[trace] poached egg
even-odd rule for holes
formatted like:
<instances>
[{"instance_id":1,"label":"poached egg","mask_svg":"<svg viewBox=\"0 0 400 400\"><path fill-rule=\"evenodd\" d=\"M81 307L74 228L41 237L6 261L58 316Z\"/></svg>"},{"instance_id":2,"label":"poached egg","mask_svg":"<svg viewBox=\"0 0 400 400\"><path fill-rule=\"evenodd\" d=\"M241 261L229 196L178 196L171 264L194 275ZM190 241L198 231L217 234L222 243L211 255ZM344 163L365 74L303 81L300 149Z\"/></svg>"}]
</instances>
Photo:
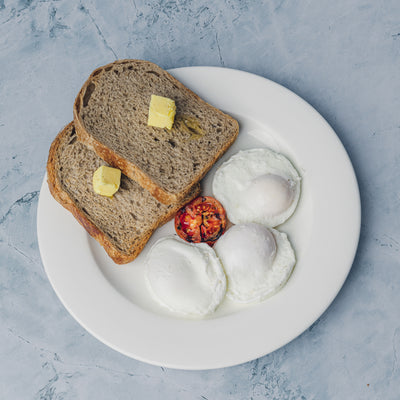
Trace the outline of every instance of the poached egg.
<instances>
[{"instance_id":1,"label":"poached egg","mask_svg":"<svg viewBox=\"0 0 400 400\"><path fill-rule=\"evenodd\" d=\"M177 315L193 317L202 317L213 313L224 298L226 290L226 278L220 261L211 247L204 243L187 243L175 237L166 237L157 241L150 250L147 256L145 274L147 283L150 290L157 302Z\"/></svg>"},{"instance_id":2,"label":"poached egg","mask_svg":"<svg viewBox=\"0 0 400 400\"><path fill-rule=\"evenodd\" d=\"M217 242L214 248L221 261L228 280L227 297L234 301L242 303L260 302L271 296L281 289L290 277L296 261L293 249L286 234L255 223L233 225Z\"/></svg>"},{"instance_id":3,"label":"poached egg","mask_svg":"<svg viewBox=\"0 0 400 400\"><path fill-rule=\"evenodd\" d=\"M235 224L254 222L270 227L278 226L287 220L293 213L296 208L300 195L300 176L290 161L283 155L266 148L260 148L238 152L218 168L213 179L212 188L214 196L220 201L226 210L228 218Z\"/></svg>"}]
</instances>

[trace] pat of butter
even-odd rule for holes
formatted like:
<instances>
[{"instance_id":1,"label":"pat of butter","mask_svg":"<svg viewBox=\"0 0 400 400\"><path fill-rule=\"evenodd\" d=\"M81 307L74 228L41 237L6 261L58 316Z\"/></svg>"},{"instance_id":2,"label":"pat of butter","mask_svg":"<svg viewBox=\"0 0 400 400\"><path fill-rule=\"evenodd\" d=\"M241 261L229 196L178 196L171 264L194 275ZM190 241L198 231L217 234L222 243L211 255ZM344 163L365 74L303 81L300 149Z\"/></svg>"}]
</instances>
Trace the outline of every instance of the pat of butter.
<instances>
[{"instance_id":1,"label":"pat of butter","mask_svg":"<svg viewBox=\"0 0 400 400\"><path fill-rule=\"evenodd\" d=\"M113 194L117 192L120 186L121 172L119 169L114 168L105 166L100 166L95 172L93 176L93 188L96 193L105 196L109 197L113 197Z\"/></svg>"},{"instance_id":2,"label":"pat of butter","mask_svg":"<svg viewBox=\"0 0 400 400\"><path fill-rule=\"evenodd\" d=\"M174 122L176 111L175 101L165 97L155 95L151 95L151 99L150 103L148 119L148 125L156 127L163 128L171 129Z\"/></svg>"}]
</instances>

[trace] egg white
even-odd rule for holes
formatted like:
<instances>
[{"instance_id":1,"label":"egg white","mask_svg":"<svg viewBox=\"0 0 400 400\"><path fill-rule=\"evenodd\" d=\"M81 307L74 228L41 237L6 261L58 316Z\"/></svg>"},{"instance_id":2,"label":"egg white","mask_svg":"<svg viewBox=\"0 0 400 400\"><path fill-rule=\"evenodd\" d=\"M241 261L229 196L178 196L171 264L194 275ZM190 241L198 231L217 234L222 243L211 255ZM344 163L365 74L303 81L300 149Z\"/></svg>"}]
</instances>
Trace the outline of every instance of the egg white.
<instances>
[{"instance_id":1,"label":"egg white","mask_svg":"<svg viewBox=\"0 0 400 400\"><path fill-rule=\"evenodd\" d=\"M285 285L291 274L296 262L295 253L286 234L259 224L250 223L234 225L219 239L214 248L221 261L227 277L228 285L226 296L235 302L244 303L253 303L262 301L276 293ZM275 243L270 242L271 233ZM273 253L268 256L268 252Z\"/></svg>"},{"instance_id":2,"label":"egg white","mask_svg":"<svg viewBox=\"0 0 400 400\"><path fill-rule=\"evenodd\" d=\"M159 239L152 247L147 256L145 273L147 285L155 300L161 305L178 315L193 317L203 317L214 312L224 298L226 290L226 278L220 261L211 247L204 243L188 243L174 236Z\"/></svg>"},{"instance_id":3,"label":"egg white","mask_svg":"<svg viewBox=\"0 0 400 400\"><path fill-rule=\"evenodd\" d=\"M240 151L219 167L214 176L212 184L213 195L219 200L226 210L229 220L235 224L251 222L259 223L272 228L282 224L292 215L296 208L300 197L301 187L301 178L292 163L283 155L266 148L258 148L244 151ZM270 189L277 192L271 194Z\"/></svg>"}]
</instances>

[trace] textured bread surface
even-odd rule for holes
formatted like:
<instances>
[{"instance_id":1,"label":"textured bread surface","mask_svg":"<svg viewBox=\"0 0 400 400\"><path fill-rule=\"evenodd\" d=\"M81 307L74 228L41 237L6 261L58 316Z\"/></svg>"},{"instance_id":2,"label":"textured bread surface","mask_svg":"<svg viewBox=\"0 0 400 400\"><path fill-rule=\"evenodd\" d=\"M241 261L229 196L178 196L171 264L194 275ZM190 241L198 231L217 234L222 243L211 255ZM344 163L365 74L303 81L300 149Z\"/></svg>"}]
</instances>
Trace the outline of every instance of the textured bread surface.
<instances>
[{"instance_id":1,"label":"textured bread surface","mask_svg":"<svg viewBox=\"0 0 400 400\"><path fill-rule=\"evenodd\" d=\"M121 187L112 199L96 194L93 190L92 182L93 174L97 168L107 164L90 149L78 141L74 126L71 122L58 135L51 146L47 165L48 183L51 192L55 199L71 212L81 224L105 249L111 258L118 264L126 263L136 258L147 242L155 229L172 218L179 208L200 193L200 186L196 185L185 199L180 203L165 205L159 202L136 182L121 174Z\"/></svg>"},{"instance_id":2,"label":"textured bread surface","mask_svg":"<svg viewBox=\"0 0 400 400\"><path fill-rule=\"evenodd\" d=\"M160 67L150 62L139 60L120 60L95 70L83 86L75 101L74 108L74 120L79 139L111 165L120 169L128 176L136 181L160 201L166 204L182 199L203 176L236 139L239 129L237 121L204 101ZM173 99L176 105L176 115L174 124L171 130L147 126L149 105L152 93Z\"/></svg>"}]
</instances>

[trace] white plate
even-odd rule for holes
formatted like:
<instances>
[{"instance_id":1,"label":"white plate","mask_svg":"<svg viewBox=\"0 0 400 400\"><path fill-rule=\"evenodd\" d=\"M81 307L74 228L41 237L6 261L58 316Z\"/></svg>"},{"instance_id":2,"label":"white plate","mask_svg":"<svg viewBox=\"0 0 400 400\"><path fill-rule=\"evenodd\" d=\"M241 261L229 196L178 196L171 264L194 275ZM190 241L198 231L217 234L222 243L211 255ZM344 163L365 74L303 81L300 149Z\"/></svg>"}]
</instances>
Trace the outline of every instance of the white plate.
<instances>
[{"instance_id":1,"label":"white plate","mask_svg":"<svg viewBox=\"0 0 400 400\"><path fill-rule=\"evenodd\" d=\"M85 231L51 196L44 179L38 206L38 237L40 250L45 270L54 289L66 308L81 325L102 342L125 355L156 365L186 369L206 369L230 366L248 361L267 354L286 344L307 329L324 311L334 299L345 280L351 267L359 239L360 221L360 201L357 181L348 156L337 136L323 118L307 103L284 87L261 77L236 70L208 67L172 69L171 73L209 102L237 118L240 125L240 136L227 153L209 173L203 183L203 193L210 194L211 180L216 166L241 149L256 147L270 147L287 155L297 167L302 176L302 196L296 213L280 229L288 233L296 251L298 262L288 283L279 293L259 305L239 306L226 300L212 317L204 320L186 320L177 318L165 311L153 301L146 289L143 276L143 257L153 242L161 236L174 233L172 222L157 230L140 256L133 262L124 266L117 266L109 259L103 250Z\"/></svg>"}]
</instances>

